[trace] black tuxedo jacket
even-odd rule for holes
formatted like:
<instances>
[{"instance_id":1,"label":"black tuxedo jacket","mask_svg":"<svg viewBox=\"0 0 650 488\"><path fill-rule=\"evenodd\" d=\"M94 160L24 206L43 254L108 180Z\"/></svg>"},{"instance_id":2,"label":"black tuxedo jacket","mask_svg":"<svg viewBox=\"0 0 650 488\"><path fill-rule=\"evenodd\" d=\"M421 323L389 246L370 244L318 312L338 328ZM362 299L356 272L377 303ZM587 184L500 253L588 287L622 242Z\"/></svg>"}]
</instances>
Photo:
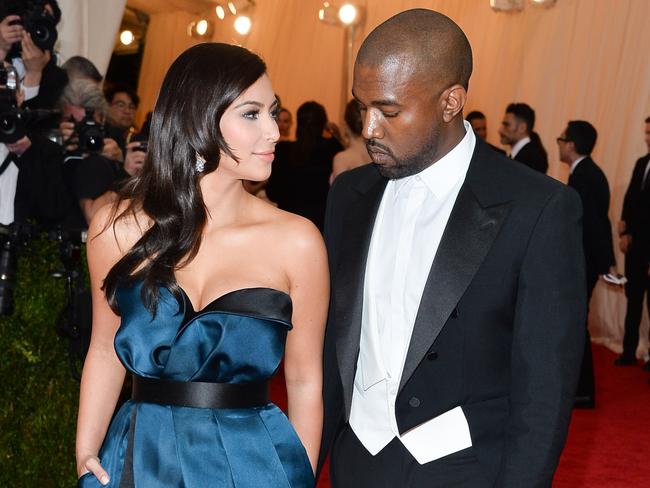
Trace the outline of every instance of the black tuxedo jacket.
<instances>
[{"instance_id":1,"label":"black tuxedo jacket","mask_svg":"<svg viewBox=\"0 0 650 488\"><path fill-rule=\"evenodd\" d=\"M611 227L608 215L610 200L609 186L605 174L589 156L581 161L570 176L568 182L569 186L575 189L580 196L583 208L583 238L588 282L593 282L599 275L607 273L610 266L615 265Z\"/></svg>"},{"instance_id":2,"label":"black tuxedo jacket","mask_svg":"<svg viewBox=\"0 0 650 488\"><path fill-rule=\"evenodd\" d=\"M549 487L567 433L583 349L586 301L580 203L574 191L556 181L533 172L489 149L486 144L478 140L470 166L445 230L425 286L404 367L396 403L397 426L402 433L459 405L467 417L475 453L488 478L498 487ZM325 236L330 262L332 293L324 350L324 392L325 420L321 453L321 464L335 435L349 419L354 379L359 350L365 265L375 217L386 183L372 164L339 175L332 188L326 218Z\"/></svg>"},{"instance_id":3,"label":"black tuxedo jacket","mask_svg":"<svg viewBox=\"0 0 650 488\"><path fill-rule=\"evenodd\" d=\"M626 232L632 236L632 246L637 247L641 252L641 248L646 250L646 256L650 259L650 174L644 188L642 188L643 178L646 166L650 160L650 154L638 159L635 165L630 182L625 195L624 200L621 219L626 222Z\"/></svg>"},{"instance_id":4,"label":"black tuxedo jacket","mask_svg":"<svg viewBox=\"0 0 650 488\"><path fill-rule=\"evenodd\" d=\"M530 142L523 146L513 159L523 163L530 168L545 174L548 168L548 163L547 154L543 147L537 142L531 140Z\"/></svg>"}]
</instances>

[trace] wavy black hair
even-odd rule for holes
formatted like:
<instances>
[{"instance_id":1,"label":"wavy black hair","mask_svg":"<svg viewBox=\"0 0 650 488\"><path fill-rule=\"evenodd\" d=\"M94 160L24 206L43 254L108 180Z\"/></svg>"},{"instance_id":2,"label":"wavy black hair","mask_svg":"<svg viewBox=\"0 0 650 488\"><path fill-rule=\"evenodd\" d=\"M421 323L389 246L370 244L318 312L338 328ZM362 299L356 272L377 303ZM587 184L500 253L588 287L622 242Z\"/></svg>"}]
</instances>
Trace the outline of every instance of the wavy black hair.
<instances>
[{"instance_id":1,"label":"wavy black hair","mask_svg":"<svg viewBox=\"0 0 650 488\"><path fill-rule=\"evenodd\" d=\"M112 309L119 314L116 293L118 286L141 280L143 284L141 294L143 303L154 314L160 287L168 288L180 302L182 294L175 278L175 271L191 261L198 252L207 214L199 184L200 177L217 169L221 151L236 159L223 137L219 125L220 119L228 107L266 72L266 66L260 57L244 48L220 43L203 43L190 48L181 54L170 67L163 81L152 116L147 154L141 174L128 182L120 192L114 207L113 232L117 221L141 211L151 219L152 224L135 244L110 270L103 283L103 290ZM205 170L199 174L194 168L198 154L205 160ZM129 205L118 215L118 208L127 199Z\"/></svg>"}]
</instances>

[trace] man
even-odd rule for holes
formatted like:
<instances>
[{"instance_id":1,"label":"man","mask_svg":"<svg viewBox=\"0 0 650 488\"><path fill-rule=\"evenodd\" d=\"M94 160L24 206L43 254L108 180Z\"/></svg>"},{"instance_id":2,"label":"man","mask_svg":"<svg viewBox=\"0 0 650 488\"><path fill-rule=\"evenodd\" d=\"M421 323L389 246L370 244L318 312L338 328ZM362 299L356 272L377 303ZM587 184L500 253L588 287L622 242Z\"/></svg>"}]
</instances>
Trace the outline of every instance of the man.
<instances>
[{"instance_id":1,"label":"man","mask_svg":"<svg viewBox=\"0 0 650 488\"><path fill-rule=\"evenodd\" d=\"M568 185L576 190L581 198L583 209L583 238L586 266L587 312L591 295L599 277L610 272L616 273L614 269L615 262L610 223L608 215L610 196L609 186L605 174L590 157L597 139L597 131L588 121L570 121L566 129L557 139L560 160L571 167ZM576 398L575 406L582 408L595 408L595 397L594 376L590 337L586 321L586 336L585 348Z\"/></svg>"},{"instance_id":2,"label":"man","mask_svg":"<svg viewBox=\"0 0 650 488\"><path fill-rule=\"evenodd\" d=\"M648 297L648 308L650 312L650 279L648 275L650 256L650 116L645 121L645 139L648 149L648 154L638 159L635 165L629 185L625 195L621 219L619 226L620 242L620 249L625 255L625 273L628 280L626 285L627 307L625 322L625 331L623 343L623 353L614 361L619 366L637 365L636 354L639 338L639 327L641 320L644 295ZM650 361L643 367L650 371Z\"/></svg>"},{"instance_id":3,"label":"man","mask_svg":"<svg viewBox=\"0 0 650 488\"><path fill-rule=\"evenodd\" d=\"M100 88L94 81L87 79L77 79L70 82L64 91L60 101L64 121L59 125L68 151L66 158L66 168L68 179L74 195L79 204L77 224L83 228L89 223L95 212L114 197L114 191L122 180L139 172L144 162L144 153L134 150L139 143L135 142L127 146L123 166L121 162L123 153L114 139L105 136L101 151L91 151L85 152L78 150L73 139L88 111L93 114L93 121L100 125L103 121L106 111L106 101Z\"/></svg>"},{"instance_id":4,"label":"man","mask_svg":"<svg viewBox=\"0 0 650 488\"><path fill-rule=\"evenodd\" d=\"M114 137L123 150L127 142L135 131L134 125L136 112L139 105L139 98L136 92L126 85L119 84L111 87L105 93L106 99L108 103L108 108L106 116L108 125L107 132Z\"/></svg>"},{"instance_id":5,"label":"man","mask_svg":"<svg viewBox=\"0 0 650 488\"><path fill-rule=\"evenodd\" d=\"M469 122L476 136L486 142L490 148L499 153L505 155L505 151L487 142L487 121L485 116L482 112L478 111L471 111L466 117L467 122Z\"/></svg>"},{"instance_id":6,"label":"man","mask_svg":"<svg viewBox=\"0 0 650 488\"><path fill-rule=\"evenodd\" d=\"M71 213L72 201L63 178L63 154L60 146L35 134L21 134L10 138L6 130L0 143L0 224L5 226L13 224L21 225L34 223L44 228L51 228L66 223L66 217ZM18 81L15 91L6 86L0 87L0 93L3 100L3 111L13 112L19 110L24 100L24 93ZM3 77L8 77L11 68L0 67Z\"/></svg>"},{"instance_id":7,"label":"man","mask_svg":"<svg viewBox=\"0 0 650 488\"><path fill-rule=\"evenodd\" d=\"M448 18L431 10L417 9L398 14L377 27L363 42L354 66L353 94L362 109L364 139L374 163L344 173L335 180L330 194L325 231L333 289L324 353L324 392L325 420L320 462L331 447L332 487L550 487L568 427L584 340L585 299L579 199L572 190L545 176L531 172L490 150L463 121L462 112L472 68L471 48L462 30Z\"/></svg>"},{"instance_id":8,"label":"man","mask_svg":"<svg viewBox=\"0 0 650 488\"><path fill-rule=\"evenodd\" d=\"M54 25L58 24L61 18L61 11L56 0L49 0L41 2L3 1L0 6L0 58L10 60L19 74L25 93L25 107L32 109L51 109L55 105L67 82L67 76L64 70L57 66L57 55L50 51L40 49L34 42L30 34L21 26L21 17L15 14L34 7L42 9L42 15L50 18ZM16 46L20 46L20 50L16 50Z\"/></svg>"},{"instance_id":9,"label":"man","mask_svg":"<svg viewBox=\"0 0 650 488\"><path fill-rule=\"evenodd\" d=\"M511 150L510 157L541 173L546 173L548 168L547 154L540 139L538 134L533 131L535 120L535 112L531 107L524 103L513 103L508 106L499 132L502 144L511 146Z\"/></svg>"}]
</instances>

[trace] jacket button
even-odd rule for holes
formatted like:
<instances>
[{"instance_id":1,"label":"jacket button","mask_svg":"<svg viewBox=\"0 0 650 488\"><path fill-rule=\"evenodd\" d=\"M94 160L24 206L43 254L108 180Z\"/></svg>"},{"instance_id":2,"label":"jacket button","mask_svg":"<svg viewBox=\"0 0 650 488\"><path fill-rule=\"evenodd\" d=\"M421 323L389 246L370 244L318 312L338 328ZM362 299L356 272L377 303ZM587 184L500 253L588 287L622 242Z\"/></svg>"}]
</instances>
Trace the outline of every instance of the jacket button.
<instances>
[{"instance_id":1,"label":"jacket button","mask_svg":"<svg viewBox=\"0 0 650 488\"><path fill-rule=\"evenodd\" d=\"M459 314L458 309L456 308L454 308L451 313L451 318L454 319L458 318Z\"/></svg>"},{"instance_id":2,"label":"jacket button","mask_svg":"<svg viewBox=\"0 0 650 488\"><path fill-rule=\"evenodd\" d=\"M414 396L409 399L409 405L414 408L416 408L420 406L420 399Z\"/></svg>"},{"instance_id":3,"label":"jacket button","mask_svg":"<svg viewBox=\"0 0 650 488\"><path fill-rule=\"evenodd\" d=\"M428 353L427 356L426 356L428 360L433 361L438 359L438 353L436 352L432 352Z\"/></svg>"}]
</instances>

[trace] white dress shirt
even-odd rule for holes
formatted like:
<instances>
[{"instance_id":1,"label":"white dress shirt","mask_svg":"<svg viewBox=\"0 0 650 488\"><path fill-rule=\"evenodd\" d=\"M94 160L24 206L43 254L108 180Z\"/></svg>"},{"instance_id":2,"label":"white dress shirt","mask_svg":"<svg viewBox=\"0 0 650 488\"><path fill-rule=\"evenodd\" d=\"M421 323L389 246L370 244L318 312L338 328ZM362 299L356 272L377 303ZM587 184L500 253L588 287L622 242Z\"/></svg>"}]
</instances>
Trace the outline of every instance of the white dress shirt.
<instances>
[{"instance_id":1,"label":"white dress shirt","mask_svg":"<svg viewBox=\"0 0 650 488\"><path fill-rule=\"evenodd\" d=\"M520 150L527 144L531 141L530 137L523 137L525 138L521 139L515 143L512 147L510 155L510 158L514 159Z\"/></svg>"},{"instance_id":2,"label":"white dress shirt","mask_svg":"<svg viewBox=\"0 0 650 488\"><path fill-rule=\"evenodd\" d=\"M400 437L395 416L395 402L416 316L426 281L450 214L466 175L476 142L475 135L469 124L465 122L466 134L459 144L441 159L416 175L388 181L375 220L365 273L360 350L355 378L349 424L368 452L375 455L396 436L421 464L472 445L467 423L459 407L419 426ZM442 431L449 433L451 438L443 438Z\"/></svg>"},{"instance_id":3,"label":"white dress shirt","mask_svg":"<svg viewBox=\"0 0 650 488\"><path fill-rule=\"evenodd\" d=\"M0 176L0 224L7 225L14 223L14 205L19 168L12 162ZM9 153L5 144L0 144L0 167Z\"/></svg>"}]
</instances>

